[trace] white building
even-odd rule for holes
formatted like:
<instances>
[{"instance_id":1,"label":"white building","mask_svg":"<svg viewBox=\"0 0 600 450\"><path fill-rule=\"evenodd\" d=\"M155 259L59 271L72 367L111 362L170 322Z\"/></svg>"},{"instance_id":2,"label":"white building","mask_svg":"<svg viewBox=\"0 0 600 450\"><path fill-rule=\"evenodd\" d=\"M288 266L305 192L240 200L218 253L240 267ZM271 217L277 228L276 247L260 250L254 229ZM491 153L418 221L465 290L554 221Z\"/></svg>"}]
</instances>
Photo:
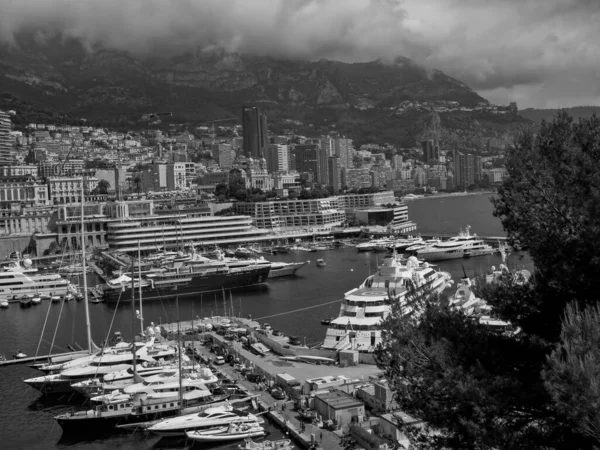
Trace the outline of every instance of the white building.
<instances>
[{"instance_id":1,"label":"white building","mask_svg":"<svg viewBox=\"0 0 600 450\"><path fill-rule=\"evenodd\" d=\"M277 172L287 172L289 169L288 160L289 162L289 157L288 146L285 144L271 144L267 147L266 158L268 170L270 173Z\"/></svg>"}]
</instances>

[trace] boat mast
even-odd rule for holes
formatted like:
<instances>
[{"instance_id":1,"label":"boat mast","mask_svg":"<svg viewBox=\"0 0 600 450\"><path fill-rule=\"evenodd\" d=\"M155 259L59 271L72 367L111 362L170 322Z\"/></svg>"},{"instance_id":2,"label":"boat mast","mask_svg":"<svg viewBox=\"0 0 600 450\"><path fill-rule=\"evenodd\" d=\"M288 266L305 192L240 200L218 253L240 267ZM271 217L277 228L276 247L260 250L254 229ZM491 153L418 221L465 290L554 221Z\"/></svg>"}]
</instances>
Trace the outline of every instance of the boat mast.
<instances>
[{"instance_id":1,"label":"boat mast","mask_svg":"<svg viewBox=\"0 0 600 450\"><path fill-rule=\"evenodd\" d=\"M81 180L81 218L80 222L81 230L81 248L82 260L83 282L83 289L85 313L86 325L86 331L89 355L93 353L93 348L91 334L91 329L89 312L88 293L87 285L86 254L85 250L86 246L84 222L84 209L85 193L84 189L85 177L83 174Z\"/></svg>"},{"instance_id":2,"label":"boat mast","mask_svg":"<svg viewBox=\"0 0 600 450\"><path fill-rule=\"evenodd\" d=\"M142 335L144 332L144 325L143 316L142 299L141 266L141 250L140 241L138 238L138 282L139 304L139 316Z\"/></svg>"},{"instance_id":3,"label":"boat mast","mask_svg":"<svg viewBox=\"0 0 600 450\"><path fill-rule=\"evenodd\" d=\"M136 348L135 329L136 313L135 306L134 271L134 267L132 263L131 270L131 296L132 318L132 333L133 331L132 347L133 361L132 359L133 378L135 383L137 383L137 369Z\"/></svg>"},{"instance_id":4,"label":"boat mast","mask_svg":"<svg viewBox=\"0 0 600 450\"><path fill-rule=\"evenodd\" d=\"M181 344L180 316L179 315L179 307L178 294L176 298L177 324L178 330L179 365L179 401L180 405L179 412L180 415L183 408L183 383L182 376L183 378L182 369L182 352L183 350Z\"/></svg>"}]
</instances>

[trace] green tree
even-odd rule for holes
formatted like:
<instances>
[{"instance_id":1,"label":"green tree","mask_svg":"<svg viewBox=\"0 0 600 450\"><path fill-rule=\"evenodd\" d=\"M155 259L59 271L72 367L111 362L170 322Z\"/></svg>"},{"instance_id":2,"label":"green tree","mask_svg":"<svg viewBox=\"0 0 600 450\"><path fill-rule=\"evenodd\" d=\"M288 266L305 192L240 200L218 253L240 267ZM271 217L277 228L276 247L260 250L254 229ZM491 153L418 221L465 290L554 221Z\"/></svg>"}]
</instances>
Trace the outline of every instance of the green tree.
<instances>
[{"instance_id":1,"label":"green tree","mask_svg":"<svg viewBox=\"0 0 600 450\"><path fill-rule=\"evenodd\" d=\"M427 421L429 426L442 431L432 436L421 433L422 448L484 449L503 448L544 448L556 439L548 430L554 430L555 419L546 413L550 399L538 375L545 356L545 347L535 340L514 338L494 332L471 317L443 306L436 297L415 299L415 294L409 294L407 299L414 309L419 305L423 312L418 319L407 314L404 308L396 304L392 308L392 313L382 324L383 344L377 352L377 361L392 385L401 409Z\"/></svg>"},{"instance_id":2,"label":"green tree","mask_svg":"<svg viewBox=\"0 0 600 450\"><path fill-rule=\"evenodd\" d=\"M96 190L98 194L107 194L110 187L110 183L106 180L102 179L103 180L99 180L97 185Z\"/></svg>"},{"instance_id":3,"label":"green tree","mask_svg":"<svg viewBox=\"0 0 600 450\"><path fill-rule=\"evenodd\" d=\"M396 307L383 326L383 344L377 353L378 361L397 393L397 399L403 409L423 419L441 432L436 437L421 435L425 448L498 449L589 449L598 447L600 366L600 311L597 306L596 279L600 266L597 248L600 238L600 123L596 117L576 122L562 112L550 123L543 123L539 131L525 130L506 153L507 177L494 200L495 213L501 220L513 247L529 251L536 268L534 275L528 278L506 273L490 284L480 283L475 292L493 307L494 315L519 327L520 333L515 336L498 335L472 318L442 306L438 300L427 301L418 320L405 318ZM561 327L567 305L572 302Z\"/></svg>"},{"instance_id":4,"label":"green tree","mask_svg":"<svg viewBox=\"0 0 600 450\"><path fill-rule=\"evenodd\" d=\"M600 121L596 116L576 122L562 111L551 123L543 122L537 135L530 131L523 133L515 146L506 152L506 165L509 176L498 190L498 197L494 199L495 215L501 219L512 246L526 250L535 262L536 294L527 304L499 301L494 304L501 314L516 318L526 327L526 331L556 342L560 333L562 315L566 305L573 299L581 306L597 302L597 275L600 271L600 256L596 244L600 242Z\"/></svg>"},{"instance_id":5,"label":"green tree","mask_svg":"<svg viewBox=\"0 0 600 450\"><path fill-rule=\"evenodd\" d=\"M140 192L142 181L140 177L141 176L136 176L133 178L133 182L135 185L137 194L140 194Z\"/></svg>"},{"instance_id":6,"label":"green tree","mask_svg":"<svg viewBox=\"0 0 600 450\"><path fill-rule=\"evenodd\" d=\"M565 416L576 428L581 434L590 438L596 446L600 446L600 305L589 306L582 312L576 304L567 306L562 328L560 341L548 358L547 368L543 373L546 386L555 403L557 410Z\"/></svg>"},{"instance_id":7,"label":"green tree","mask_svg":"<svg viewBox=\"0 0 600 450\"><path fill-rule=\"evenodd\" d=\"M218 196L222 196L226 197L228 192L228 185L224 183L219 183L221 184L217 184L215 188L215 196L220 197Z\"/></svg>"}]
</instances>

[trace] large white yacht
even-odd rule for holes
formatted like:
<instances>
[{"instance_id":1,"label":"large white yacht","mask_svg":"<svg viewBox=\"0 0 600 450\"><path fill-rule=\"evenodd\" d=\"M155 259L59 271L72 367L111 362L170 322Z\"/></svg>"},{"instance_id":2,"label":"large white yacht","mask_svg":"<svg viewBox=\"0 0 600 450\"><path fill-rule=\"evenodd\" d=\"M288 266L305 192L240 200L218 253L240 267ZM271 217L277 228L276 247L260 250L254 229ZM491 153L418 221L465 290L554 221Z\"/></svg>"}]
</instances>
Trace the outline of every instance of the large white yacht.
<instances>
[{"instance_id":1,"label":"large white yacht","mask_svg":"<svg viewBox=\"0 0 600 450\"><path fill-rule=\"evenodd\" d=\"M33 267L30 259L21 260L12 260L0 273L0 299L5 300L12 300L29 294L33 295L64 296L68 294L77 292L76 287L56 273L39 273L37 269Z\"/></svg>"},{"instance_id":2,"label":"large white yacht","mask_svg":"<svg viewBox=\"0 0 600 450\"><path fill-rule=\"evenodd\" d=\"M157 377L164 378L178 376L179 372L179 365L171 361L169 364L158 362L154 364L142 364L142 366L136 366L135 374L132 366L125 370L110 373L105 375L101 378L93 378L71 385L76 392L88 397L92 397L118 390L122 390L139 382L145 382ZM187 373L199 372L201 368L199 364L191 362L186 355L182 355L182 369L184 374Z\"/></svg>"},{"instance_id":3,"label":"large white yacht","mask_svg":"<svg viewBox=\"0 0 600 450\"><path fill-rule=\"evenodd\" d=\"M154 392L149 394L143 393L133 395L122 393L117 393L90 399L96 405L91 410L60 414L54 418L64 430L62 431L86 437L91 433L105 431L119 425L144 422L168 416L176 415L188 408L208 408L212 405L227 400L228 394L215 395L201 386L190 385L185 383L180 387L179 382L167 391Z\"/></svg>"},{"instance_id":4,"label":"large white yacht","mask_svg":"<svg viewBox=\"0 0 600 450\"><path fill-rule=\"evenodd\" d=\"M496 250L474 234L470 235L470 226L467 226L464 231L446 241L438 242L416 252L418 257L428 261L436 261L472 257L476 256L493 254Z\"/></svg>"},{"instance_id":5,"label":"large white yacht","mask_svg":"<svg viewBox=\"0 0 600 450\"><path fill-rule=\"evenodd\" d=\"M404 261L395 252L390 256L386 257L376 273L368 277L361 286L346 293L342 302L339 316L331 321L322 347L339 351L350 348L365 352L372 352L381 341L381 334L380 323L391 313L393 304L400 304L404 309L405 314L415 314L419 312L415 307L411 296L407 297L407 293L414 289L415 294L430 292L435 293L440 293L452 282L449 273L437 271L427 263L422 264L413 256Z\"/></svg>"},{"instance_id":6,"label":"large white yacht","mask_svg":"<svg viewBox=\"0 0 600 450\"><path fill-rule=\"evenodd\" d=\"M233 422L245 423L262 422L261 418L247 412L235 409L230 406L221 406L207 409L199 414L190 414L174 418L164 419L149 427L148 430L160 436L184 436L186 431L210 429L215 427L227 425Z\"/></svg>"},{"instance_id":7,"label":"large white yacht","mask_svg":"<svg viewBox=\"0 0 600 450\"><path fill-rule=\"evenodd\" d=\"M143 363L153 363L158 359L172 357L177 353L174 347L168 348L159 353L155 353L153 357L149 355L149 347L143 344L136 348L135 358L132 351L121 353L102 353L96 356L90 361L81 365L65 368L59 373L32 378L25 380L25 383L45 394L56 394L74 392L72 385L91 378L100 377L109 373L128 369L134 364L140 364L139 371L143 370Z\"/></svg>"}]
</instances>

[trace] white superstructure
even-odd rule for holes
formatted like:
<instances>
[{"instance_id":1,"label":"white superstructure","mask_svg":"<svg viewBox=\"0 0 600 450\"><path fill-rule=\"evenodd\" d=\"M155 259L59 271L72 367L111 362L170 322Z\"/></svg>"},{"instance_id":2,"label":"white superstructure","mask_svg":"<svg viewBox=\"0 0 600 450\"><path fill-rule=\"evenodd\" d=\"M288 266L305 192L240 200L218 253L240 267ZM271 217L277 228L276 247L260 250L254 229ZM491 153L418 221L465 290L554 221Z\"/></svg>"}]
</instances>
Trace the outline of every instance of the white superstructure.
<instances>
[{"instance_id":1,"label":"white superstructure","mask_svg":"<svg viewBox=\"0 0 600 450\"><path fill-rule=\"evenodd\" d=\"M428 261L436 261L472 257L476 256L493 254L496 250L474 234L470 235L470 226L467 226L465 230L460 232L457 236L453 237L446 241L436 243L417 251L418 257Z\"/></svg>"},{"instance_id":2,"label":"white superstructure","mask_svg":"<svg viewBox=\"0 0 600 450\"><path fill-rule=\"evenodd\" d=\"M386 257L376 273L368 277L361 286L346 293L342 302L339 317L331 321L322 347L338 350L353 348L360 351L372 352L381 341L381 334L380 323L391 313L393 304L400 304L405 310L405 314L411 314L416 312L407 297L407 293L412 290L416 293L441 293L451 282L449 273L437 271L426 263L422 264L413 256L404 262L395 252L392 256Z\"/></svg>"},{"instance_id":3,"label":"white superstructure","mask_svg":"<svg viewBox=\"0 0 600 450\"><path fill-rule=\"evenodd\" d=\"M7 300L19 298L25 295L55 295L64 296L70 293L76 293L76 288L69 281L61 277L61 275L54 273L38 273L37 269L33 268L31 260L27 259L21 261L13 261L0 272L0 299Z\"/></svg>"}]
</instances>

